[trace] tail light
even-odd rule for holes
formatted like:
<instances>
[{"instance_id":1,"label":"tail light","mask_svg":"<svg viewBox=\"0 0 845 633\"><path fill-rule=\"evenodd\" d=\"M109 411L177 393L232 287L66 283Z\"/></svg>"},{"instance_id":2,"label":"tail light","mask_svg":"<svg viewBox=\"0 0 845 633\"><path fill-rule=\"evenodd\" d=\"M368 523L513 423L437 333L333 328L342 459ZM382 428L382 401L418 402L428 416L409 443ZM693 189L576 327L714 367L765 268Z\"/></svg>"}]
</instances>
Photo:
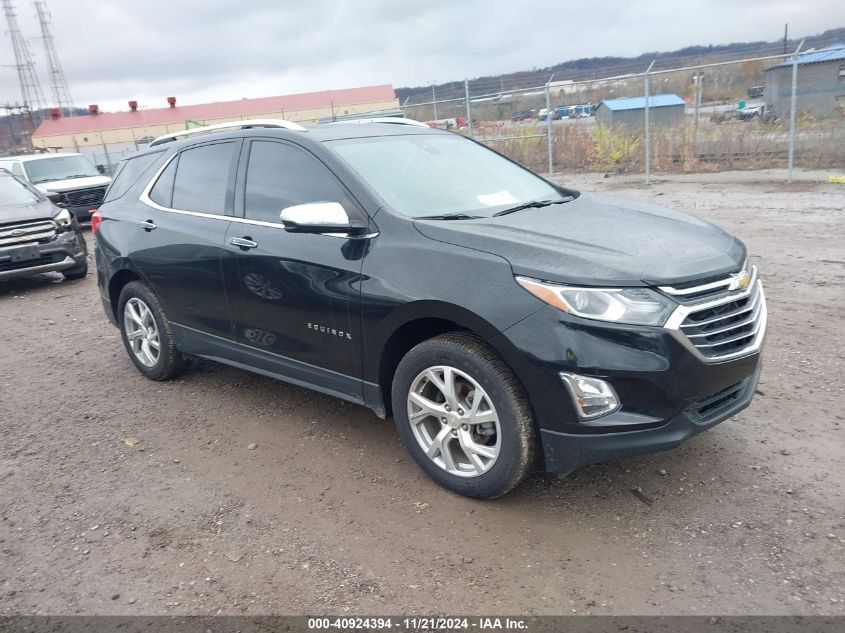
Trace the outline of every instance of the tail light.
<instances>
[{"instance_id":1,"label":"tail light","mask_svg":"<svg viewBox=\"0 0 845 633\"><path fill-rule=\"evenodd\" d=\"M92 234L96 234L98 230L101 220L101 215L100 210L96 209L91 211L91 226Z\"/></svg>"}]
</instances>

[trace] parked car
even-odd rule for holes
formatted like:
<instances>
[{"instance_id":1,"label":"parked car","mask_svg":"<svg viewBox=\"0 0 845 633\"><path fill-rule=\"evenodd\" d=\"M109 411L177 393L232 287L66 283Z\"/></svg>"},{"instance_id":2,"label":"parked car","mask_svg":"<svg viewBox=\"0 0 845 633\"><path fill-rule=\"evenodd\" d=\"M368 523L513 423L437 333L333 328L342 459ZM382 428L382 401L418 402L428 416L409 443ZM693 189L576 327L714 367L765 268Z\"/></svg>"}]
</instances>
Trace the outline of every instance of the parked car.
<instances>
[{"instance_id":1,"label":"parked car","mask_svg":"<svg viewBox=\"0 0 845 633\"><path fill-rule=\"evenodd\" d=\"M566 119L573 118L576 111L575 106L557 106L555 110L556 114L559 119Z\"/></svg>"},{"instance_id":2,"label":"parked car","mask_svg":"<svg viewBox=\"0 0 845 633\"><path fill-rule=\"evenodd\" d=\"M582 465L670 448L734 415L750 403L759 377L767 314L762 284L742 242L709 223L677 211L558 186L469 138L424 126L388 124L301 126L287 122L243 122L167 135L124 163L94 221L99 290L106 315L119 329L131 362L147 378L164 381L185 371L194 356L213 359L370 407L379 417L393 416L403 441L420 467L442 486L471 497L488 498L503 494L521 482L541 459L547 470L567 474Z\"/></svg>"},{"instance_id":3,"label":"parked car","mask_svg":"<svg viewBox=\"0 0 845 633\"><path fill-rule=\"evenodd\" d=\"M40 154L0 157L0 168L4 168L44 192L55 192L60 194L59 199L79 222L89 222L91 215L101 204L106 189L112 179L105 175L104 165L94 165L87 157L77 153L44 153Z\"/></svg>"},{"instance_id":4,"label":"parked car","mask_svg":"<svg viewBox=\"0 0 845 633\"><path fill-rule=\"evenodd\" d=\"M535 116L535 110L528 110L526 111L520 111L513 114L511 118L512 122L518 122L533 119Z\"/></svg>"},{"instance_id":5,"label":"parked car","mask_svg":"<svg viewBox=\"0 0 845 633\"><path fill-rule=\"evenodd\" d=\"M61 272L67 280L84 277L87 273L87 253L86 244L76 220L66 209L58 207L41 192L4 169L0 169L0 281L54 271ZM58 194L48 194L56 198Z\"/></svg>"},{"instance_id":6,"label":"parked car","mask_svg":"<svg viewBox=\"0 0 845 633\"><path fill-rule=\"evenodd\" d=\"M758 106L747 106L737 110L737 119L744 121L748 121L760 116L763 112L763 106L762 105Z\"/></svg>"}]
</instances>

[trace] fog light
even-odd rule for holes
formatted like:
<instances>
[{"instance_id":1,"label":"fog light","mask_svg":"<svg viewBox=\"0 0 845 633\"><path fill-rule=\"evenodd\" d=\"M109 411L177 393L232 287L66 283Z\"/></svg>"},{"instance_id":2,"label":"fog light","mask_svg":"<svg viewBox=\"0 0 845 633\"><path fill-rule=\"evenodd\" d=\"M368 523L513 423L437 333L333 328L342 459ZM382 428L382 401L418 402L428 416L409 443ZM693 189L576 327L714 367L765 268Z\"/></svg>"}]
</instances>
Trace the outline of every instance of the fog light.
<instances>
[{"instance_id":1,"label":"fog light","mask_svg":"<svg viewBox=\"0 0 845 633\"><path fill-rule=\"evenodd\" d=\"M582 376L576 374L561 372L559 375L566 385L572 398L577 414L581 420L590 420L611 413L619 408L620 404L618 396L609 383L601 379Z\"/></svg>"}]
</instances>

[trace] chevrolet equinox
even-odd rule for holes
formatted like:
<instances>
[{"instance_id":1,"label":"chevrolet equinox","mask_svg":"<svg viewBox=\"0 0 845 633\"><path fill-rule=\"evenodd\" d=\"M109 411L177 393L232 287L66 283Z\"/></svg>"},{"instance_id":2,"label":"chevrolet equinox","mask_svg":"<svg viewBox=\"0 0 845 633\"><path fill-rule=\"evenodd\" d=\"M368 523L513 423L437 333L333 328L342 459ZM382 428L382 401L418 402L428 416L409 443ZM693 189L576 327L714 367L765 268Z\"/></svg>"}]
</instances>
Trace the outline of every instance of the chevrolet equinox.
<instances>
[{"instance_id":1,"label":"chevrolet equinox","mask_svg":"<svg viewBox=\"0 0 845 633\"><path fill-rule=\"evenodd\" d=\"M146 378L163 381L184 372L193 357L203 357L253 371L369 407L380 417L394 417L400 436L421 468L442 486L470 497L492 498L512 490L540 460L548 471L563 473L607 459L669 449L748 406L759 377L767 314L762 285L741 241L703 220L669 209L559 187L471 139L404 120L319 125L307 128L286 121L252 120L165 135L122 163L93 222L99 289L106 314L119 330L131 361Z\"/></svg>"}]
</instances>

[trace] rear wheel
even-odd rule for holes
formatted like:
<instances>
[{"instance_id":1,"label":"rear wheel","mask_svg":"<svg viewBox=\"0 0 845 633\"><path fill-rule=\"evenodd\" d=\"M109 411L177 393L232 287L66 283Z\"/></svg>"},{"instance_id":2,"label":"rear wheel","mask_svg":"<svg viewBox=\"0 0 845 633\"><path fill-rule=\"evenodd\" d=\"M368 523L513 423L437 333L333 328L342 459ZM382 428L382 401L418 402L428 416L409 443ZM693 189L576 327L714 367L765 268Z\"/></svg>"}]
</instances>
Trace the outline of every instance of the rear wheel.
<instances>
[{"instance_id":1,"label":"rear wheel","mask_svg":"<svg viewBox=\"0 0 845 633\"><path fill-rule=\"evenodd\" d=\"M522 388L511 371L492 349L475 336L462 333L450 333L426 341L413 348L401 361L394 377L392 399L397 428L415 460L436 482L451 490L470 497L493 498L508 492L528 476L535 462L536 436L530 408Z\"/></svg>"},{"instance_id":2,"label":"rear wheel","mask_svg":"<svg viewBox=\"0 0 845 633\"><path fill-rule=\"evenodd\" d=\"M157 297L143 282L133 281L126 285L121 292L118 304L118 316L122 339L132 362L143 375L153 380L162 381L181 375L189 366L191 362L176 349L169 322Z\"/></svg>"}]
</instances>

